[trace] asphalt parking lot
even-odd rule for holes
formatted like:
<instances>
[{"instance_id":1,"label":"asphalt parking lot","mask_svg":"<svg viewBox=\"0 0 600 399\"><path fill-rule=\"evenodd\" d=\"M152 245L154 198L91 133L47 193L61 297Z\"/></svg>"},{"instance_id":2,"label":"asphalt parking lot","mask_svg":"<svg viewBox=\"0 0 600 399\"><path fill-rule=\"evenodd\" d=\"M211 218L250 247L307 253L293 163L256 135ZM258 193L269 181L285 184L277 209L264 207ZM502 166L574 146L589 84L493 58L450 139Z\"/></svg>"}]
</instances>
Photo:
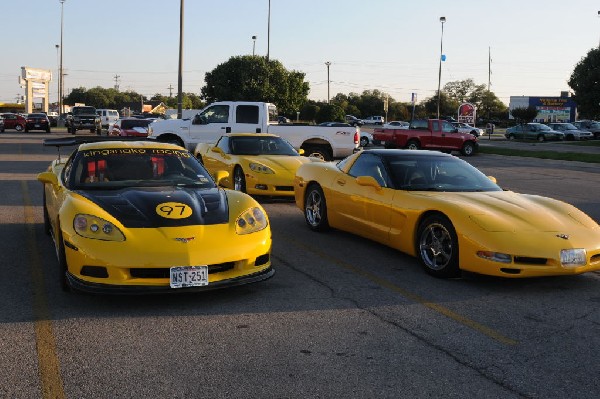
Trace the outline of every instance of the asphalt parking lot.
<instances>
[{"instance_id":1,"label":"asphalt parking lot","mask_svg":"<svg viewBox=\"0 0 600 399\"><path fill-rule=\"evenodd\" d=\"M198 398L413 398L417 397L518 398L597 398L600 394L600 381L593 373L600 365L597 349L600 345L600 273L592 272L580 276L514 280L468 275L450 281L426 276L415 259L376 243L335 230L321 235L307 229L302 212L290 201L261 200L272 222L274 278L262 283L200 294L111 297L63 293L58 286L58 268L52 241L43 231L42 192L36 177L56 156L56 149L41 146L43 138L62 136L58 133L0 133L0 229L4 238L0 243L0 279L5 282L0 294L3 311L0 315L0 365L0 397L13 398L142 398L149 397ZM526 193L550 196L572 203L600 222L600 169L594 164L480 154L465 159L489 175L495 176L503 188Z\"/></svg>"}]
</instances>

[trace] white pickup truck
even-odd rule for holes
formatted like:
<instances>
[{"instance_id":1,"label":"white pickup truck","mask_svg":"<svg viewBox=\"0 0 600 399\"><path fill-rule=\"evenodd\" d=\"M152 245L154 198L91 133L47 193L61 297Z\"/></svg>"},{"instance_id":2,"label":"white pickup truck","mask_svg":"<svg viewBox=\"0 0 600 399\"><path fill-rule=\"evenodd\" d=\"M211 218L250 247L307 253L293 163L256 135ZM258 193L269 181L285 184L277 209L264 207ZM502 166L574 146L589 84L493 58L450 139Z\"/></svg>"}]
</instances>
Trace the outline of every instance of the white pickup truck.
<instances>
[{"instance_id":1,"label":"white pickup truck","mask_svg":"<svg viewBox=\"0 0 600 399\"><path fill-rule=\"evenodd\" d=\"M148 137L163 141L175 142L193 152L198 143L215 143L220 136L226 133L268 133L275 134L287 140L297 149L303 149L305 155L319 157L325 160L329 160L348 156L359 149L360 131L358 127L336 127L314 126L298 124L277 124L277 107L271 103L257 102L238 102L225 101L212 103L190 119L159 120L150 124Z\"/></svg>"}]
</instances>

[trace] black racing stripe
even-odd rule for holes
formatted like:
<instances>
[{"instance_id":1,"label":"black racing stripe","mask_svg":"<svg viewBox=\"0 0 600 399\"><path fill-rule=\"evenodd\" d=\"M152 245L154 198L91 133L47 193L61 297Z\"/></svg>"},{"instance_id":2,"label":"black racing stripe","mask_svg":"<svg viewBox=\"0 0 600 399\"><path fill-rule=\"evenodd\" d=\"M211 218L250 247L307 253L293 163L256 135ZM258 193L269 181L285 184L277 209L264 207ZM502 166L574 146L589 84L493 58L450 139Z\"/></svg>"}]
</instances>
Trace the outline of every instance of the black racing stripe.
<instances>
[{"instance_id":1,"label":"black racing stripe","mask_svg":"<svg viewBox=\"0 0 600 399\"><path fill-rule=\"evenodd\" d=\"M76 192L93 202L110 214L127 228L144 228L173 227L193 225L208 225L228 223L228 202L224 190L216 188L206 189L196 189L180 187L174 187L168 191L163 187L156 187L142 188L137 187L118 190L92 190L86 191L80 190ZM190 207L192 211L189 217L178 219L171 219L159 215L156 210L157 206L167 202L171 202L184 204Z\"/></svg>"}]
</instances>

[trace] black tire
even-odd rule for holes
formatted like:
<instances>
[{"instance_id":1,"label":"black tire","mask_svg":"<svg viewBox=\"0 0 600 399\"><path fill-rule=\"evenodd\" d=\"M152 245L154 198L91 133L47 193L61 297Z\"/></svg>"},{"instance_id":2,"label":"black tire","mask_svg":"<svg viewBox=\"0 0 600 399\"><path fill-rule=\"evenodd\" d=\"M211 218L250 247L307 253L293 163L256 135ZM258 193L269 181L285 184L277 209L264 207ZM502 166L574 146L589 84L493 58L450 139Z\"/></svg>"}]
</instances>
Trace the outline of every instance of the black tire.
<instances>
[{"instance_id":1,"label":"black tire","mask_svg":"<svg viewBox=\"0 0 600 399\"><path fill-rule=\"evenodd\" d=\"M94 128L95 129L90 129L90 133L96 133L96 129Z\"/></svg>"},{"instance_id":2,"label":"black tire","mask_svg":"<svg viewBox=\"0 0 600 399\"><path fill-rule=\"evenodd\" d=\"M513 140L515 139L515 135L513 134L508 134L507 139L509 140Z\"/></svg>"},{"instance_id":3,"label":"black tire","mask_svg":"<svg viewBox=\"0 0 600 399\"><path fill-rule=\"evenodd\" d=\"M407 149L412 150L418 150L420 149L420 145L418 141L414 140L409 140L406 146Z\"/></svg>"},{"instance_id":4,"label":"black tire","mask_svg":"<svg viewBox=\"0 0 600 399\"><path fill-rule=\"evenodd\" d=\"M21 132L23 130L23 126L19 124L17 124L16 126L15 124L15 129L17 132Z\"/></svg>"},{"instance_id":5,"label":"black tire","mask_svg":"<svg viewBox=\"0 0 600 399\"><path fill-rule=\"evenodd\" d=\"M26 127L25 126L24 132L27 133L29 132L29 129Z\"/></svg>"},{"instance_id":6,"label":"black tire","mask_svg":"<svg viewBox=\"0 0 600 399\"><path fill-rule=\"evenodd\" d=\"M51 133L51 129L49 126L46 130L46 133Z\"/></svg>"},{"instance_id":7,"label":"black tire","mask_svg":"<svg viewBox=\"0 0 600 399\"><path fill-rule=\"evenodd\" d=\"M96 131L96 135L101 136L102 134L102 130L101 128L97 128Z\"/></svg>"},{"instance_id":8,"label":"black tire","mask_svg":"<svg viewBox=\"0 0 600 399\"><path fill-rule=\"evenodd\" d=\"M62 234L59 227L55 233L55 238L56 250L59 266L59 283L62 291L66 292L70 292L71 288L68 282L67 278L67 274L68 268L66 258L64 242L62 236Z\"/></svg>"},{"instance_id":9,"label":"black tire","mask_svg":"<svg viewBox=\"0 0 600 399\"><path fill-rule=\"evenodd\" d=\"M233 185L234 190L244 192L245 194L246 190L246 185L245 176L242 168L239 165L234 168L233 179Z\"/></svg>"},{"instance_id":10,"label":"black tire","mask_svg":"<svg viewBox=\"0 0 600 399\"><path fill-rule=\"evenodd\" d=\"M326 148L322 146L310 146L305 149L305 155L311 157L309 156L315 157L321 159L325 161L332 161L333 157L330 151Z\"/></svg>"},{"instance_id":11,"label":"black tire","mask_svg":"<svg viewBox=\"0 0 600 399\"><path fill-rule=\"evenodd\" d=\"M574 141L575 139L574 135L570 134L570 135L565 136L566 140L569 141Z\"/></svg>"},{"instance_id":12,"label":"black tire","mask_svg":"<svg viewBox=\"0 0 600 399\"><path fill-rule=\"evenodd\" d=\"M465 156L473 156L471 155L475 154L475 146L473 142L468 141L464 143L461 149L461 153Z\"/></svg>"},{"instance_id":13,"label":"black tire","mask_svg":"<svg viewBox=\"0 0 600 399\"><path fill-rule=\"evenodd\" d=\"M320 232L328 230L330 227L328 221L326 200L321 187L317 183L312 183L306 190L304 202L304 211L305 221L311 230Z\"/></svg>"},{"instance_id":14,"label":"black tire","mask_svg":"<svg viewBox=\"0 0 600 399\"><path fill-rule=\"evenodd\" d=\"M540 135L537 136L537 141L540 142L544 142L545 140L545 136L540 134Z\"/></svg>"},{"instance_id":15,"label":"black tire","mask_svg":"<svg viewBox=\"0 0 600 399\"><path fill-rule=\"evenodd\" d=\"M77 134L76 133L76 129L74 128L69 128L69 132L73 135Z\"/></svg>"},{"instance_id":16,"label":"black tire","mask_svg":"<svg viewBox=\"0 0 600 399\"><path fill-rule=\"evenodd\" d=\"M361 137L360 140L360 146L365 147L369 144L369 139L366 137Z\"/></svg>"},{"instance_id":17,"label":"black tire","mask_svg":"<svg viewBox=\"0 0 600 399\"><path fill-rule=\"evenodd\" d=\"M435 214L425 218L420 224L417 233L415 245L418 258L427 273L433 276L441 278L451 278L460 276L460 271L458 263L458 239L454 227L448 218L440 214Z\"/></svg>"}]
</instances>

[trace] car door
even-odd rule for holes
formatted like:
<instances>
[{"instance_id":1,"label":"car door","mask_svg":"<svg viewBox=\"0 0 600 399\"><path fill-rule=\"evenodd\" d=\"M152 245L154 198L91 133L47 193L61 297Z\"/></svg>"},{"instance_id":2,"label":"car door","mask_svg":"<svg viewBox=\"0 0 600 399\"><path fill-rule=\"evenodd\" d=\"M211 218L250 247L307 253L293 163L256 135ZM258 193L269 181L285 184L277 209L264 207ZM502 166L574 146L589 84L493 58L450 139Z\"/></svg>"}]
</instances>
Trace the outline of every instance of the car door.
<instances>
[{"instance_id":1,"label":"car door","mask_svg":"<svg viewBox=\"0 0 600 399\"><path fill-rule=\"evenodd\" d=\"M371 239L381 242L387 242L389 234L392 207L391 207L394 191L391 187L391 182L386 169L380 157L374 154L365 154L359 156L347 173L340 173L332 184L333 195L328 200L328 209L332 209L336 213L337 223L340 229ZM380 187L376 187L358 184L357 176L371 176L379 183Z\"/></svg>"},{"instance_id":2,"label":"car door","mask_svg":"<svg viewBox=\"0 0 600 399\"><path fill-rule=\"evenodd\" d=\"M217 104L208 107L194 117L191 122L189 134L194 142L215 143L220 136L231 131L231 123L230 106L225 104Z\"/></svg>"}]
</instances>

